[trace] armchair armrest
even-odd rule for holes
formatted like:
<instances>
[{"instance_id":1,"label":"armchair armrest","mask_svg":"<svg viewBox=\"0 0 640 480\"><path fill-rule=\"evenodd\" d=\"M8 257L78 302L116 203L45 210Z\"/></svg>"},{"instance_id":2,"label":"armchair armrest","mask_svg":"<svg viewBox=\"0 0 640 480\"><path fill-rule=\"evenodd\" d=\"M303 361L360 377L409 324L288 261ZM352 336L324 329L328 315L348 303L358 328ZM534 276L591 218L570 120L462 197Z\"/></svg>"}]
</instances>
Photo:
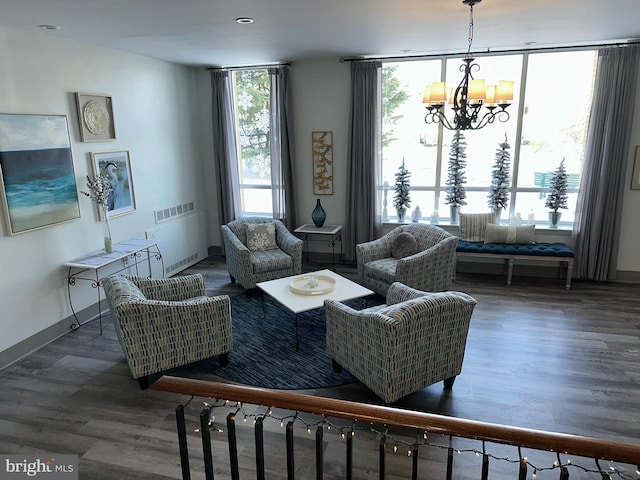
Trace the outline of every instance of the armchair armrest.
<instances>
[{"instance_id":1,"label":"armchair armrest","mask_svg":"<svg viewBox=\"0 0 640 480\"><path fill-rule=\"evenodd\" d=\"M230 299L226 294L212 297L203 296L182 301L150 300L122 303L116 307L121 315L119 315L119 322L122 327L132 323L131 318L138 322L142 316L147 320L153 319L155 327L149 330L160 331L173 328L179 325L213 325L223 319L231 317Z\"/></svg>"},{"instance_id":2,"label":"armchair armrest","mask_svg":"<svg viewBox=\"0 0 640 480\"><path fill-rule=\"evenodd\" d=\"M206 291L202 275L198 274L194 274L167 278L153 278L124 276L139 288L148 300L157 300L180 301L192 298L206 295Z\"/></svg>"},{"instance_id":3,"label":"armchair armrest","mask_svg":"<svg viewBox=\"0 0 640 480\"><path fill-rule=\"evenodd\" d=\"M230 274L241 280L241 284L245 276L245 272L251 272L250 264L251 262L251 252L239 239L228 226L222 224L221 229L225 250L225 255Z\"/></svg>"},{"instance_id":4,"label":"armchair armrest","mask_svg":"<svg viewBox=\"0 0 640 480\"><path fill-rule=\"evenodd\" d=\"M364 265L368 262L392 256L391 255L392 240L389 233L380 238L367 242L361 243L356 245L356 260L358 273L359 277L364 275Z\"/></svg>"},{"instance_id":5,"label":"armchair armrest","mask_svg":"<svg viewBox=\"0 0 640 480\"><path fill-rule=\"evenodd\" d=\"M407 286L400 282L394 282L390 287L387 293L386 300L386 305L391 305L403 302L412 299L422 297L429 293Z\"/></svg>"},{"instance_id":6,"label":"armchair armrest","mask_svg":"<svg viewBox=\"0 0 640 480\"><path fill-rule=\"evenodd\" d=\"M438 291L449 290L455 267L455 257L458 238L453 236L443 240L427 249L405 258L399 260L396 269L396 280L403 283L413 285L420 290L425 291Z\"/></svg>"},{"instance_id":7,"label":"armchair armrest","mask_svg":"<svg viewBox=\"0 0 640 480\"><path fill-rule=\"evenodd\" d=\"M390 327L387 316L376 312L356 310L340 302L333 300L325 300L324 305L326 314L327 350L330 356L340 362L345 362L345 356L353 357L359 355L365 355L382 343L390 347L393 341L393 337L390 333ZM350 341L355 338L360 339L356 351Z\"/></svg>"},{"instance_id":8,"label":"armchair armrest","mask_svg":"<svg viewBox=\"0 0 640 480\"><path fill-rule=\"evenodd\" d=\"M279 221L275 221L276 231L276 242L279 248L294 258L299 254L301 258L304 241L293 234Z\"/></svg>"}]
</instances>

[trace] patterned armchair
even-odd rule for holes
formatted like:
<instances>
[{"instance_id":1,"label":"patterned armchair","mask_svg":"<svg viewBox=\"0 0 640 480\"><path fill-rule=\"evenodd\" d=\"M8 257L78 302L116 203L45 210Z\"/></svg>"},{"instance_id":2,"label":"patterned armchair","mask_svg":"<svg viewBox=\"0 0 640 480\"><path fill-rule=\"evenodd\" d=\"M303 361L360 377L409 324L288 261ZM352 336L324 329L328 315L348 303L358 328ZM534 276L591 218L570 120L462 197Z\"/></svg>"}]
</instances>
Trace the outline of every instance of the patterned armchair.
<instances>
[{"instance_id":1,"label":"patterned armchair","mask_svg":"<svg viewBox=\"0 0 640 480\"><path fill-rule=\"evenodd\" d=\"M324 304L326 311L326 333L327 353L332 360L335 371L340 371L343 367L386 402L391 403L402 397L442 380L446 389L452 388L455 378L461 371L470 321L476 302L471 296L460 292L425 293L395 282L388 290L387 304L359 311L333 300L326 300Z\"/></svg>"},{"instance_id":2,"label":"patterned armchair","mask_svg":"<svg viewBox=\"0 0 640 480\"><path fill-rule=\"evenodd\" d=\"M221 227L228 271L232 282L238 281L245 289L249 296L256 283L294 275L302 273L302 257L303 241L291 233L281 221L255 217L247 217L232 221ZM267 225L272 223L275 227L275 241L253 244L248 241L248 230L257 225Z\"/></svg>"},{"instance_id":3,"label":"patterned armchair","mask_svg":"<svg viewBox=\"0 0 640 480\"><path fill-rule=\"evenodd\" d=\"M195 274L165 279L158 279L115 275L104 278L102 283L118 337L133 377L138 379L142 388L147 388L149 375L218 355L221 364L226 365L232 346L231 309L229 296L207 297L202 275Z\"/></svg>"},{"instance_id":4,"label":"patterned armchair","mask_svg":"<svg viewBox=\"0 0 640 480\"><path fill-rule=\"evenodd\" d=\"M389 286L396 281L420 290L433 292L449 290L455 273L457 237L434 225L422 224L410 224L397 227L379 239L356 245L356 257L359 282L382 296L386 296ZM402 248L400 241L409 237L414 239L413 249Z\"/></svg>"}]
</instances>

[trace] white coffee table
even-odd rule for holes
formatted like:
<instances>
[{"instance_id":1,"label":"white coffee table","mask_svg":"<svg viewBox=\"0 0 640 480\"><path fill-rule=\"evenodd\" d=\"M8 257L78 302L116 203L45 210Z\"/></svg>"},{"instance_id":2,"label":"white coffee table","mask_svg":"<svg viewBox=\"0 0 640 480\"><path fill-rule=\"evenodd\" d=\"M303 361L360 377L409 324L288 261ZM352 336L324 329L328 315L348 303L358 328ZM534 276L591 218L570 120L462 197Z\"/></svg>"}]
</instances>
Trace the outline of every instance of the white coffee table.
<instances>
[{"instance_id":1,"label":"white coffee table","mask_svg":"<svg viewBox=\"0 0 640 480\"><path fill-rule=\"evenodd\" d=\"M324 300L330 299L338 301L344 301L352 299L359 298L373 294L374 292L330 270L326 269L300 275L292 276L264 282L257 283L258 288L288 309L294 314L294 324L296 331L296 346L298 337L297 330L299 322L297 316L297 314L323 307ZM310 275L321 275L329 277L335 280L335 289L329 293L318 295L305 295L292 292L290 288L290 283L296 278Z\"/></svg>"}]
</instances>

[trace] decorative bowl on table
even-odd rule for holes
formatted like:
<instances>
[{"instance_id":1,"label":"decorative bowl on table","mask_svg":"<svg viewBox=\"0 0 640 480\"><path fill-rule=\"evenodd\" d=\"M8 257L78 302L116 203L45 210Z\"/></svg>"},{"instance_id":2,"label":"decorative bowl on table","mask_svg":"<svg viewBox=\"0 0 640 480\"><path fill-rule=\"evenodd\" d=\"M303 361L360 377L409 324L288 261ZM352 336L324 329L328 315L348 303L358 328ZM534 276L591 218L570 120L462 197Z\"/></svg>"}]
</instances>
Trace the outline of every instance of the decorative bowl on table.
<instances>
[{"instance_id":1,"label":"decorative bowl on table","mask_svg":"<svg viewBox=\"0 0 640 480\"><path fill-rule=\"evenodd\" d=\"M307 275L298 276L291 280L290 286L290 290L294 293L302 295L323 295L332 292L335 288L335 279L326 275L307 274Z\"/></svg>"}]
</instances>

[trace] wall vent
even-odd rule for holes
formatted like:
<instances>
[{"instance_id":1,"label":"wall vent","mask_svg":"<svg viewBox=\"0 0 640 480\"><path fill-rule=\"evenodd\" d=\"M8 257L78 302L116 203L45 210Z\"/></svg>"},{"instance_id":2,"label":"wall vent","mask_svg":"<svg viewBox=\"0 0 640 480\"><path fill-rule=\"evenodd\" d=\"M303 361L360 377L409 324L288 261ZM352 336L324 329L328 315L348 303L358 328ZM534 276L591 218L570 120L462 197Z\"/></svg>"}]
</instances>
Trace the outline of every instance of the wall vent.
<instances>
[{"instance_id":1,"label":"wall vent","mask_svg":"<svg viewBox=\"0 0 640 480\"><path fill-rule=\"evenodd\" d=\"M185 265L189 266L194 263L197 263L199 256L196 252L188 257L185 258L169 266L165 266L165 275L167 275L174 271L178 270L179 271L184 269Z\"/></svg>"},{"instance_id":2,"label":"wall vent","mask_svg":"<svg viewBox=\"0 0 640 480\"><path fill-rule=\"evenodd\" d=\"M189 202L154 211L155 221L157 223L161 223L168 220L193 213L195 209L194 201Z\"/></svg>"}]
</instances>

